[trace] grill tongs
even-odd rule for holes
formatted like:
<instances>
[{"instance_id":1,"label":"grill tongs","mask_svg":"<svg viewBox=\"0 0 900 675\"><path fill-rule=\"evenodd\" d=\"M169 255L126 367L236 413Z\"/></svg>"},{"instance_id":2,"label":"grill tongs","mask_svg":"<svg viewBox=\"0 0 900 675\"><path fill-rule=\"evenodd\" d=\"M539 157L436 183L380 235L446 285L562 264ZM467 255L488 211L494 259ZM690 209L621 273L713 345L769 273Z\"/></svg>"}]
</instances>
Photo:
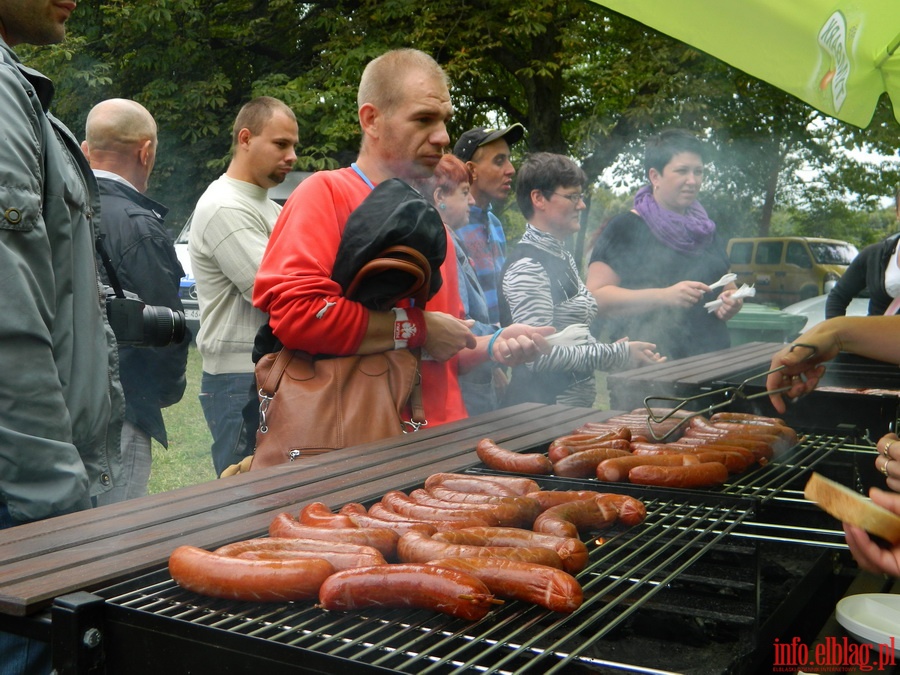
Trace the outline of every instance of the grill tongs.
<instances>
[{"instance_id":1,"label":"grill tongs","mask_svg":"<svg viewBox=\"0 0 900 675\"><path fill-rule=\"evenodd\" d=\"M792 385L788 385L771 391L765 390L747 395L744 390L749 384L761 379L764 381L771 374L782 371L786 366L783 365L748 378L737 385L728 386L708 392L688 397L648 396L643 401L648 413L648 428L655 441L664 441L698 415L708 415L719 409L729 406L737 400L749 400L789 391ZM678 414L688 404L705 399L714 399L718 397L722 399L696 411L689 411L683 415ZM795 343L790 346L790 352L801 346L812 351L804 357L804 361L813 357L818 351L814 345ZM662 424L676 415L679 421L673 426L667 425L659 431L653 426ZM672 404L666 407L661 407L666 413L659 415L655 410L654 402Z\"/></svg>"}]
</instances>

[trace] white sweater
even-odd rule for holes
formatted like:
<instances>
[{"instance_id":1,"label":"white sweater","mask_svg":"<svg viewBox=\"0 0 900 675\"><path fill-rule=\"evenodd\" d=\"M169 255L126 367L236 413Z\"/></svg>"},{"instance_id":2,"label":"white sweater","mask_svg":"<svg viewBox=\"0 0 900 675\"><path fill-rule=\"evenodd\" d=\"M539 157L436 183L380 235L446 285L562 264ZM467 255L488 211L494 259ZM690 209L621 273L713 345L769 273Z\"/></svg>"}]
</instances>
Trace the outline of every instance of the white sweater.
<instances>
[{"instance_id":1,"label":"white sweater","mask_svg":"<svg viewBox=\"0 0 900 675\"><path fill-rule=\"evenodd\" d=\"M197 203L190 228L189 243L192 271L196 279L200 316L200 328L196 343L203 360L203 371L212 374L254 372L251 354L256 331L267 321L266 315L252 305L252 294L255 277L281 206L268 198L268 191L256 185L222 175L208 187Z\"/></svg>"}]
</instances>

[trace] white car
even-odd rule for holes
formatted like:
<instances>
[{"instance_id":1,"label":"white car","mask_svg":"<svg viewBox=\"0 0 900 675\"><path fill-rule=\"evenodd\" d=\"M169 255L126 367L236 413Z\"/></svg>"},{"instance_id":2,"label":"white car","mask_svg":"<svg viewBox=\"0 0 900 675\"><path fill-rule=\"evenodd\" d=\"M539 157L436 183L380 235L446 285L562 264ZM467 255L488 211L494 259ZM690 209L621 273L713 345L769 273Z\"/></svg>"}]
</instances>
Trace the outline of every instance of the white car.
<instances>
[{"instance_id":1,"label":"white car","mask_svg":"<svg viewBox=\"0 0 900 675\"><path fill-rule=\"evenodd\" d=\"M825 306L828 295L824 294L786 306L782 311L787 313L806 316L807 322L802 331L808 330L825 319ZM851 316L867 316L869 299L864 297L857 297L852 299L847 308L846 315Z\"/></svg>"}]
</instances>

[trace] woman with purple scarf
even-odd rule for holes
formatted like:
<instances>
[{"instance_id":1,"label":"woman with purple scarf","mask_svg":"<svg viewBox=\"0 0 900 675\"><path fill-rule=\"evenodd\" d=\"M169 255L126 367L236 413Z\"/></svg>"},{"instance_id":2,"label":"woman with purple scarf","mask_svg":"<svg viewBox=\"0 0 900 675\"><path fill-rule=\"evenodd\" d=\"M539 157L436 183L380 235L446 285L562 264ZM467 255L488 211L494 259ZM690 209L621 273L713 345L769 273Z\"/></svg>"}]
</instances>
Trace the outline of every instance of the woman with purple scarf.
<instances>
[{"instance_id":1,"label":"woman with purple scarf","mask_svg":"<svg viewBox=\"0 0 900 675\"><path fill-rule=\"evenodd\" d=\"M724 244L717 237L715 224L696 200L702 182L704 169L704 146L702 141L688 131L674 129L665 131L648 141L643 162L650 182L636 193L632 211L612 218L597 240L591 256L586 284L597 300L601 317L608 318L612 339L623 337L655 343L659 352L672 359L728 348L730 343L726 322L740 310L743 301L730 297L736 288L732 282L717 296L710 286L730 269ZM711 314L703 304L719 297L723 304Z\"/></svg>"}]
</instances>

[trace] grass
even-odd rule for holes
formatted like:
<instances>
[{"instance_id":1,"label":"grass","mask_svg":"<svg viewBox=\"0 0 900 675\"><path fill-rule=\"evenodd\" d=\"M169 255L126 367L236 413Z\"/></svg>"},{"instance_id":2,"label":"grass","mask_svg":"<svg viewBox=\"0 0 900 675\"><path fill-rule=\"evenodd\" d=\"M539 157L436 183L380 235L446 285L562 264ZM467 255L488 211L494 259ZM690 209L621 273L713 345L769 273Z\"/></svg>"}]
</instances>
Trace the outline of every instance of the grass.
<instances>
[{"instance_id":1,"label":"grass","mask_svg":"<svg viewBox=\"0 0 900 675\"><path fill-rule=\"evenodd\" d=\"M153 459L149 488L150 495L216 479L210 449L212 440L198 400L202 368L202 361L196 347L192 345L189 351L186 391L180 402L163 410L163 414L170 446L165 448L154 441L152 449Z\"/></svg>"}]
</instances>

